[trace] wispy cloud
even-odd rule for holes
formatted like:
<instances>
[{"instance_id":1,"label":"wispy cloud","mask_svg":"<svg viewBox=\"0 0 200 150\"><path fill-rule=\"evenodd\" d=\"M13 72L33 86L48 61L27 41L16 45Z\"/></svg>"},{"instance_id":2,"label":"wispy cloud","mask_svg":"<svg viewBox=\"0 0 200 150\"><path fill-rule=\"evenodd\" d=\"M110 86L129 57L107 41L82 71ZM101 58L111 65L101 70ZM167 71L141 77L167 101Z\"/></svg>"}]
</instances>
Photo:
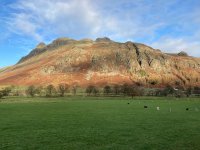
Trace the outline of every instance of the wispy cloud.
<instances>
[{"instance_id":1,"label":"wispy cloud","mask_svg":"<svg viewBox=\"0 0 200 150\"><path fill-rule=\"evenodd\" d=\"M151 44L151 46L152 46L156 48L160 49L165 52L172 53L177 53L181 51L185 51L186 52L190 55L195 56L200 56L199 54L200 44L198 41L189 41L184 39L178 38L177 39L173 38L166 38L168 37L160 39L158 41Z\"/></svg>"},{"instance_id":2,"label":"wispy cloud","mask_svg":"<svg viewBox=\"0 0 200 150\"><path fill-rule=\"evenodd\" d=\"M171 0L167 1L163 0L157 0L153 2L150 0L100 0L47 0L49 1L41 0L19 0L9 5L11 12L7 18L10 31L21 36L25 35L38 41L44 40L45 41L61 36L68 36L74 38L86 38L84 37L95 38L101 36L108 36L113 39L120 41L133 40L133 41L146 43L169 52L176 52L182 50L186 50L190 55L200 56L200 44L198 44L200 40L200 29L199 25L200 21L200 2L197 0Z\"/></svg>"},{"instance_id":3,"label":"wispy cloud","mask_svg":"<svg viewBox=\"0 0 200 150\"><path fill-rule=\"evenodd\" d=\"M98 32L102 23L99 19L100 17L98 13L94 9L91 4L88 0L81 1L81 0L66 1L60 0L39 1L33 0L22 0L17 3L12 5L12 8L18 11L20 13L14 13L11 18L12 19L11 26L12 29L19 30L23 33L28 34L39 40L48 36L52 34L59 35L66 35L73 36L82 35L87 35Z\"/></svg>"},{"instance_id":4,"label":"wispy cloud","mask_svg":"<svg viewBox=\"0 0 200 150\"><path fill-rule=\"evenodd\" d=\"M11 31L16 33L19 34L23 35L24 34L30 36L31 36L37 40L40 41L42 40L42 36L37 32L37 29L39 29L39 25L31 21L32 20L30 15L26 14L22 14L24 13L20 14L13 14L14 19L9 19L11 20L7 22L9 26L9 28Z\"/></svg>"},{"instance_id":5,"label":"wispy cloud","mask_svg":"<svg viewBox=\"0 0 200 150\"><path fill-rule=\"evenodd\" d=\"M106 6L107 2L101 3L97 1L87 0L66 0L68 1L60 0L38 1L34 0L22 0L12 5L12 7L16 12L12 14L11 21L10 25L11 25L12 30L20 31L25 34L28 34L38 40L40 40L51 34L58 35L68 35L74 37L84 37L88 36L91 37L102 36L106 35L116 39L130 39L136 37L149 36L154 34L157 28L163 24L160 22L156 22L151 21L147 18L139 17L141 15L145 15L145 11L139 7L143 6L144 10L148 10L152 7L148 6L142 5L144 3L131 2L132 5L136 5L136 9L129 8L125 10L128 5L130 1L125 2L119 2L111 1L107 3L111 5L107 5ZM112 7L113 3L117 8ZM146 21L145 25L143 21Z\"/></svg>"}]
</instances>

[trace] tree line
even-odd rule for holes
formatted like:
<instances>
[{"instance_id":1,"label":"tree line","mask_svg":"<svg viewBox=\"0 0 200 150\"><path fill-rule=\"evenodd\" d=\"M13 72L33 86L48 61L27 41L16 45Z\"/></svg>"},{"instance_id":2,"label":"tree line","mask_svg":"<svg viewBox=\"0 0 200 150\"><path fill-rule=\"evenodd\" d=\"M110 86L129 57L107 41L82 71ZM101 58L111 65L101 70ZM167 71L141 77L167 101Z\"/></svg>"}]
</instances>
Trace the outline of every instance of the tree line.
<instances>
[{"instance_id":1,"label":"tree line","mask_svg":"<svg viewBox=\"0 0 200 150\"><path fill-rule=\"evenodd\" d=\"M11 91L11 88L9 87L7 87L2 90L0 90L0 98L2 98L6 96L10 96L9 95Z\"/></svg>"},{"instance_id":2,"label":"tree line","mask_svg":"<svg viewBox=\"0 0 200 150\"><path fill-rule=\"evenodd\" d=\"M31 96L32 97L37 96L41 96L45 95L47 97L57 96L64 97L65 93L67 93L69 90L69 85L65 84L62 84L58 85L57 89L54 85L50 84L52 85L49 85L46 87L45 88L41 86L39 87L37 87L33 85L29 86L26 90L26 92L25 90L27 96ZM76 93L76 88L73 88L73 92Z\"/></svg>"},{"instance_id":3,"label":"tree line","mask_svg":"<svg viewBox=\"0 0 200 150\"><path fill-rule=\"evenodd\" d=\"M200 96L200 87L177 88L173 88L173 87L169 85L164 88L153 89L153 88L149 89L137 84L126 84L126 83L122 85L104 85L106 86L100 88L94 85L90 85L85 88L85 91L83 88L82 91L88 96L132 96L130 97L139 96L167 96L184 97L188 97L192 95ZM66 94L71 92L72 96L77 94L78 86L76 85L70 87L68 84L62 84L57 85L59 86L55 86L51 84L47 86L43 87L44 86L36 86L32 85L26 88L24 94L27 96L33 97L37 96L56 97L54 96L64 97ZM18 90L17 92L16 90L14 95L13 92L12 87L7 87L1 90L0 91L0 98L10 95L18 96L19 95Z\"/></svg>"},{"instance_id":4,"label":"tree line","mask_svg":"<svg viewBox=\"0 0 200 150\"><path fill-rule=\"evenodd\" d=\"M99 96L103 94L105 96L123 95L126 96L142 96L143 91L142 88L136 86L125 84L121 85L115 85L113 86L107 85L102 88L99 88L93 85L88 85L90 86L86 87L84 93L86 93L87 96ZM28 87L26 90L26 95L33 97L39 95L39 96L44 95L48 97L56 96L60 96L63 97L67 93L70 91L70 86L66 84L61 84L56 87L53 85L49 85L45 88L38 87L34 86L33 85ZM71 90L72 95L76 95L78 86L73 86L72 85Z\"/></svg>"},{"instance_id":5,"label":"tree line","mask_svg":"<svg viewBox=\"0 0 200 150\"><path fill-rule=\"evenodd\" d=\"M122 84L124 85L116 85L112 86L108 85L104 86L103 89L102 94L105 96L121 96L119 95L128 96L142 96L143 94L143 88L135 85ZM86 94L89 96L96 96L100 95L100 91L99 88L93 85L91 85L86 88Z\"/></svg>"}]
</instances>

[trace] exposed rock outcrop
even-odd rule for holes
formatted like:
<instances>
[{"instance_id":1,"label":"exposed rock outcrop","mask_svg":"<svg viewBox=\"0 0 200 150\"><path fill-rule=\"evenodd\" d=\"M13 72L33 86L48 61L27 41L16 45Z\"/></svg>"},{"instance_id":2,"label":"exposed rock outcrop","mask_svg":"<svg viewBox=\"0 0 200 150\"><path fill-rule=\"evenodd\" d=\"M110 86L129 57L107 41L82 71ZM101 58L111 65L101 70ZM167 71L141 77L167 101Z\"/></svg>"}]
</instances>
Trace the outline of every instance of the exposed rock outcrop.
<instances>
[{"instance_id":1,"label":"exposed rock outcrop","mask_svg":"<svg viewBox=\"0 0 200 150\"><path fill-rule=\"evenodd\" d=\"M47 51L54 50L59 47L62 46L73 43L74 41L75 43L75 40L68 38L58 38L48 45L44 45L46 44L44 43L43 42L38 44L35 49L32 50L27 56L23 57L22 58L18 63L21 63L32 57L36 56Z\"/></svg>"},{"instance_id":2,"label":"exposed rock outcrop","mask_svg":"<svg viewBox=\"0 0 200 150\"><path fill-rule=\"evenodd\" d=\"M38 49L42 49L46 47L46 44L43 42L39 43L36 47Z\"/></svg>"},{"instance_id":3,"label":"exposed rock outcrop","mask_svg":"<svg viewBox=\"0 0 200 150\"><path fill-rule=\"evenodd\" d=\"M98 38L97 37L96 42L114 42L107 37L103 37L105 38Z\"/></svg>"},{"instance_id":4,"label":"exposed rock outcrop","mask_svg":"<svg viewBox=\"0 0 200 150\"><path fill-rule=\"evenodd\" d=\"M188 54L186 52L182 51L178 53L178 56L188 56Z\"/></svg>"},{"instance_id":5,"label":"exposed rock outcrop","mask_svg":"<svg viewBox=\"0 0 200 150\"><path fill-rule=\"evenodd\" d=\"M94 41L90 39L84 39L79 41L67 38L60 38L47 45L41 43L26 56L21 59L18 64L15 65L8 68L2 72L0 70L0 84L4 85L8 84L13 85L31 85L33 84L38 85L57 84L65 82L70 85L77 84L81 86L85 86L93 84L100 86L108 84L140 83L145 86L164 86L169 84L173 85L190 86L195 86L200 85L200 59L188 56L186 53L182 52L178 54L167 54L143 44L131 42L121 43L115 42L107 38L98 38Z\"/></svg>"}]
</instances>

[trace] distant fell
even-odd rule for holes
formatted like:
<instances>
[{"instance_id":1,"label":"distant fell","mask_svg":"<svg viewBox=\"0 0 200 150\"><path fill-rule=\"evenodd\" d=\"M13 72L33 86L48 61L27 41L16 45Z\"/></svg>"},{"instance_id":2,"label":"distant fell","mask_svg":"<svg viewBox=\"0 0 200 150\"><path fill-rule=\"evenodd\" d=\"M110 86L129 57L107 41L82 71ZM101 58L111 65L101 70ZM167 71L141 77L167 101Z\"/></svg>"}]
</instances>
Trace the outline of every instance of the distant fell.
<instances>
[{"instance_id":1,"label":"distant fell","mask_svg":"<svg viewBox=\"0 0 200 150\"><path fill-rule=\"evenodd\" d=\"M44 43L40 43L26 56L20 59L17 64L5 69L0 70L0 85L45 85L52 84L57 85L61 83L66 83L70 85L86 86L91 85L101 86L106 85L122 84L126 83L131 84L138 84L150 87L162 87L167 85L182 86L200 86L200 58L191 57L186 53L182 51L176 54L170 54L164 53L160 50L151 47L146 45L129 41L124 43L116 42L106 37L102 38L98 38L94 41L90 39L76 40L68 38L59 38L47 45Z\"/></svg>"}]
</instances>

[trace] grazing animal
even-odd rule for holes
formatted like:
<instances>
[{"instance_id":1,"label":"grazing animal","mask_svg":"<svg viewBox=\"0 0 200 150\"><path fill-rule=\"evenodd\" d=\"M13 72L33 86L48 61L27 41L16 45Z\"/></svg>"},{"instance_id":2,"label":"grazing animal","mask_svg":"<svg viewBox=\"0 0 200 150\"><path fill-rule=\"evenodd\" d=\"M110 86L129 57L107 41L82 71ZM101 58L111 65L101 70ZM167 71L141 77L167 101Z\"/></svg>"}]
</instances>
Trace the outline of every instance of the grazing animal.
<instances>
[{"instance_id":1,"label":"grazing animal","mask_svg":"<svg viewBox=\"0 0 200 150\"><path fill-rule=\"evenodd\" d=\"M129 104L131 103L126 103Z\"/></svg>"},{"instance_id":2,"label":"grazing animal","mask_svg":"<svg viewBox=\"0 0 200 150\"><path fill-rule=\"evenodd\" d=\"M157 107L158 112L160 109L160 107Z\"/></svg>"},{"instance_id":3,"label":"grazing animal","mask_svg":"<svg viewBox=\"0 0 200 150\"><path fill-rule=\"evenodd\" d=\"M144 108L148 108L148 106L144 106Z\"/></svg>"},{"instance_id":4,"label":"grazing animal","mask_svg":"<svg viewBox=\"0 0 200 150\"><path fill-rule=\"evenodd\" d=\"M186 108L186 111L190 110L188 109L190 108Z\"/></svg>"}]
</instances>

